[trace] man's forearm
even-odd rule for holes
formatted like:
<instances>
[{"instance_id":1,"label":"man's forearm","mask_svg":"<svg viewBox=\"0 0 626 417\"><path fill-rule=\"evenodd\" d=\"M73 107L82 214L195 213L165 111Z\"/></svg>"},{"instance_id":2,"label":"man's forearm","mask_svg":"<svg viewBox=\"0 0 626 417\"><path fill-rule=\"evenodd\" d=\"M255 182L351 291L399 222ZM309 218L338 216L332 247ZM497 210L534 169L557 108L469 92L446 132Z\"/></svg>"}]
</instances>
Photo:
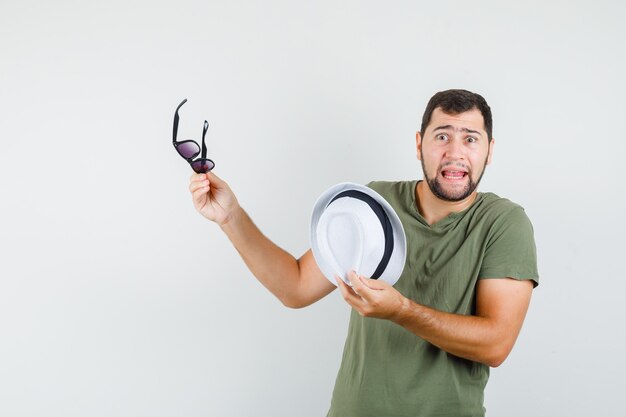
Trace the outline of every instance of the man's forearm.
<instances>
[{"instance_id":1,"label":"man's forearm","mask_svg":"<svg viewBox=\"0 0 626 417\"><path fill-rule=\"evenodd\" d=\"M352 287L348 286L339 279L337 282L345 300L363 316L390 320L402 326L416 335L451 354L495 367L501 364L510 352L520 331L529 304L533 286L531 281L520 281L506 278L500 279L483 279L478 281L476 289L476 314L469 316L439 311L414 302L383 281L367 279L352 272L348 274Z\"/></svg>"},{"instance_id":2,"label":"man's forearm","mask_svg":"<svg viewBox=\"0 0 626 417\"><path fill-rule=\"evenodd\" d=\"M406 299L402 308L392 320L418 336L447 352L460 357L496 367L506 358L508 351L502 342L505 340L498 330L497 324L488 318L475 316L466 316L438 311Z\"/></svg>"},{"instance_id":3,"label":"man's forearm","mask_svg":"<svg viewBox=\"0 0 626 417\"><path fill-rule=\"evenodd\" d=\"M221 227L255 277L271 292L285 304L288 305L290 296L297 290L299 271L298 261L290 254L269 240L259 229L243 209L239 208Z\"/></svg>"},{"instance_id":4,"label":"man's forearm","mask_svg":"<svg viewBox=\"0 0 626 417\"><path fill-rule=\"evenodd\" d=\"M477 286L475 315L468 316L444 312L420 305L405 298L399 311L392 319L410 331L451 354L486 364L493 367L499 366L506 358L512 349L519 334L529 305L533 286L531 281L523 281L505 278L501 279L480 279Z\"/></svg>"}]
</instances>

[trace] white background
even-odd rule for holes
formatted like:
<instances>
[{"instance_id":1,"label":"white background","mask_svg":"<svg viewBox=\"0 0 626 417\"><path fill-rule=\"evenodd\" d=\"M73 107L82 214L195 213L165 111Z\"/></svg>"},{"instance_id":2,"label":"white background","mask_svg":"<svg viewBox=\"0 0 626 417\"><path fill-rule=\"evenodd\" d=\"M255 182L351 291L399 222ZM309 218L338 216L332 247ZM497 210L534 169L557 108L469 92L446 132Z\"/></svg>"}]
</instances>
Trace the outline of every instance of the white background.
<instances>
[{"instance_id":1,"label":"white background","mask_svg":"<svg viewBox=\"0 0 626 417\"><path fill-rule=\"evenodd\" d=\"M611 416L623 412L624 334L624 157L626 7L622 1L430 2L406 1L30 1L0 0L0 416L323 416L327 411L345 337L349 309L337 292L305 310L287 310L252 277L221 231L194 211L187 188L190 169L170 145L174 107L184 98L190 99L181 112L180 138L200 139L203 119L209 119L208 147L218 175L227 180L262 231L297 257L308 248L308 222L313 203L323 190L340 181L398 180L422 177L413 139L427 101L439 89L464 88L483 94L494 111L495 157L480 186L525 206L535 228L541 278L522 333L508 361L493 371L485 396L489 416Z\"/></svg>"}]
</instances>

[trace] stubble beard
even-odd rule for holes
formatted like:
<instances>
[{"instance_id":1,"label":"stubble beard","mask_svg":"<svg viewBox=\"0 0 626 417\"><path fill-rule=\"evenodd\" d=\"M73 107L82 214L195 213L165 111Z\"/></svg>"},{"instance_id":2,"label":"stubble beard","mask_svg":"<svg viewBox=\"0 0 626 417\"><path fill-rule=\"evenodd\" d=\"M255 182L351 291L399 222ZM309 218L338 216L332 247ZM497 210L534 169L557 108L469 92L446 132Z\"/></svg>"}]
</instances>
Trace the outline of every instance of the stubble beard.
<instances>
[{"instance_id":1,"label":"stubble beard","mask_svg":"<svg viewBox=\"0 0 626 417\"><path fill-rule=\"evenodd\" d=\"M479 184L485 171L487 160L486 158L481 171L480 175L476 181L473 181L473 172L471 168L465 166L469 180L465 187L461 191L453 193L445 190L438 178L438 173L441 172L444 167L454 165L454 163L450 163L445 165L439 166L437 170L437 174L435 178L430 178L428 175L425 167L423 157L421 163L423 171L423 176L432 192L435 196L442 200L450 202L456 202L461 201L467 198L475 191Z\"/></svg>"}]
</instances>

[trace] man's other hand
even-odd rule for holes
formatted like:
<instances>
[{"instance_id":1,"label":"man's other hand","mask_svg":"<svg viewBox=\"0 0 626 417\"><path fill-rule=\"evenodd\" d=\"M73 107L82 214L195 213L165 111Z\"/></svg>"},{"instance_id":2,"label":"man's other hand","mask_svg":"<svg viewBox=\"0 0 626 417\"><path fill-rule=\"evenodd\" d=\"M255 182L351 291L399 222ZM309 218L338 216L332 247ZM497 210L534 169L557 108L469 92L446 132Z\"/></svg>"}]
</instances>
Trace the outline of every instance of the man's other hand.
<instances>
[{"instance_id":1,"label":"man's other hand","mask_svg":"<svg viewBox=\"0 0 626 417\"><path fill-rule=\"evenodd\" d=\"M369 279L365 277L357 275L353 270L347 274L352 287L348 286L342 279L337 276L335 278L344 299L362 316L386 319L393 319L393 317L400 313L408 300L389 284L383 281Z\"/></svg>"}]
</instances>

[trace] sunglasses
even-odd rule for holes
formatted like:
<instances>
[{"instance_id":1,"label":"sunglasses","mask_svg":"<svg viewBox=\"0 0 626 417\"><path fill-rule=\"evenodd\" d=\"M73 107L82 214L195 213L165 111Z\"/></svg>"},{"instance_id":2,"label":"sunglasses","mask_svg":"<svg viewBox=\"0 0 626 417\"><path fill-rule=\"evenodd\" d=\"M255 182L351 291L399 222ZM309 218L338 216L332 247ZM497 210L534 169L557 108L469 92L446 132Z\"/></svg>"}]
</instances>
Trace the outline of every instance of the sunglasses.
<instances>
[{"instance_id":1,"label":"sunglasses","mask_svg":"<svg viewBox=\"0 0 626 417\"><path fill-rule=\"evenodd\" d=\"M179 116L178 112L182 105L186 103L188 99L184 99L178 106L175 112L173 128L173 144L178 153L188 162L196 173L205 173L212 170L215 166L215 163L210 159L206 159L207 150L205 142L205 138L209 125L208 121L204 121L202 137L202 149L195 140L191 140L177 141L177 135L179 120ZM201 152L201 158L193 159L197 157Z\"/></svg>"}]
</instances>

